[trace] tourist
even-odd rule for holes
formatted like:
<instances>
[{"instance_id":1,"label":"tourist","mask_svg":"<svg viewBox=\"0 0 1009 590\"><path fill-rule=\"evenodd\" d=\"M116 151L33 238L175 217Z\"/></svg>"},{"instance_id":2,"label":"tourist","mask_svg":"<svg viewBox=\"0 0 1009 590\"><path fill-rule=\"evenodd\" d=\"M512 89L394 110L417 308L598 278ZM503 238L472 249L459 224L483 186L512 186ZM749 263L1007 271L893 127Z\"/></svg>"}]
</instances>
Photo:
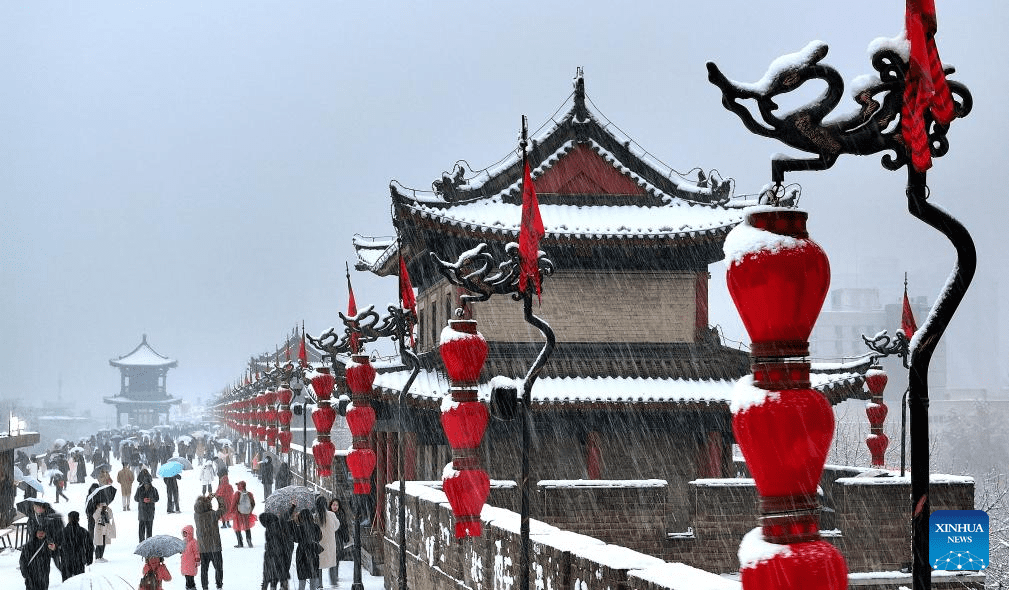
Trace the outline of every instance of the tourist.
<instances>
[{"instance_id":1,"label":"tourist","mask_svg":"<svg viewBox=\"0 0 1009 590\"><path fill-rule=\"evenodd\" d=\"M220 499L220 505L226 509L221 518L221 528L229 528L233 516L234 508L231 504L234 498L234 489L230 484L227 474L220 476L218 488L215 494Z\"/></svg>"},{"instance_id":2,"label":"tourist","mask_svg":"<svg viewBox=\"0 0 1009 590\"><path fill-rule=\"evenodd\" d=\"M87 565L91 565L93 561L93 543L92 536L79 523L79 511L70 511L67 516L68 522L62 533L60 556L61 570L63 581L72 576L84 573Z\"/></svg>"},{"instance_id":3,"label":"tourist","mask_svg":"<svg viewBox=\"0 0 1009 590\"><path fill-rule=\"evenodd\" d=\"M219 496L203 495L197 498L194 507L194 520L200 556L200 569L201 583L203 590L208 590L208 568L213 563L215 570L215 576L216 586L219 590L223 584L223 574L222 545L217 522L224 514L226 510L226 506ZM216 498L218 503L217 511L212 508L212 498Z\"/></svg>"},{"instance_id":4,"label":"tourist","mask_svg":"<svg viewBox=\"0 0 1009 590\"><path fill-rule=\"evenodd\" d=\"M135 478L133 471L128 466L124 460L121 470L117 474L117 480L120 486L124 511L130 511L130 503L133 485Z\"/></svg>"},{"instance_id":5,"label":"tourist","mask_svg":"<svg viewBox=\"0 0 1009 590\"><path fill-rule=\"evenodd\" d=\"M93 518L95 522L93 540L96 562L101 563L107 562L104 555L106 545L111 544L112 540L116 537L116 528L112 510L104 503L99 503L93 514Z\"/></svg>"},{"instance_id":6,"label":"tourist","mask_svg":"<svg viewBox=\"0 0 1009 590\"><path fill-rule=\"evenodd\" d=\"M178 482L181 478L181 475L177 474L176 475L163 478L166 487L167 503L167 513L180 513L179 502L179 495Z\"/></svg>"},{"instance_id":7,"label":"tourist","mask_svg":"<svg viewBox=\"0 0 1009 590\"><path fill-rule=\"evenodd\" d=\"M26 590L44 590L48 588L51 565L50 561L58 559L57 546L52 539L48 539L45 529L40 528L35 531L34 536L21 548L20 565L21 574L24 578Z\"/></svg>"},{"instance_id":8,"label":"tourist","mask_svg":"<svg viewBox=\"0 0 1009 590\"><path fill-rule=\"evenodd\" d=\"M182 536L185 543L185 547L181 555L180 571L185 578L185 586L186 590L196 590L195 578L197 571L197 567L200 562L200 558L199 547L194 534L194 527L191 525L185 525L182 530Z\"/></svg>"},{"instance_id":9,"label":"tourist","mask_svg":"<svg viewBox=\"0 0 1009 590\"><path fill-rule=\"evenodd\" d=\"M156 556L152 556L146 559L142 572L142 578L140 586L140 590L162 590L163 586L162 581L171 581L172 577L164 563L164 558Z\"/></svg>"},{"instance_id":10,"label":"tourist","mask_svg":"<svg viewBox=\"0 0 1009 590\"><path fill-rule=\"evenodd\" d=\"M272 494L274 479L274 470L272 458L268 455L267 455L259 466L259 474L264 490L264 500Z\"/></svg>"},{"instance_id":11,"label":"tourist","mask_svg":"<svg viewBox=\"0 0 1009 590\"><path fill-rule=\"evenodd\" d=\"M84 455L83 455L78 452L77 456L76 473L77 483L85 483L86 481L87 473Z\"/></svg>"},{"instance_id":12,"label":"tourist","mask_svg":"<svg viewBox=\"0 0 1009 590\"><path fill-rule=\"evenodd\" d=\"M200 480L202 484L201 494L210 494L213 490L213 481L216 476L215 462L209 461L203 464L200 474Z\"/></svg>"},{"instance_id":13,"label":"tourist","mask_svg":"<svg viewBox=\"0 0 1009 590\"><path fill-rule=\"evenodd\" d=\"M159 500L159 494L152 484L152 479L150 474L146 469L141 471L137 478L140 486L134 495L134 500L138 505L138 520L139 540L140 542L152 536L153 523L155 515L155 505Z\"/></svg>"},{"instance_id":14,"label":"tourist","mask_svg":"<svg viewBox=\"0 0 1009 590\"><path fill-rule=\"evenodd\" d=\"M319 542L321 538L321 529L314 521L310 510L303 509L295 515L294 535L297 546L295 557L296 570L299 581L298 590L305 590L307 581L312 590L321 588L321 578L319 574L319 554L322 548Z\"/></svg>"},{"instance_id":15,"label":"tourist","mask_svg":"<svg viewBox=\"0 0 1009 590\"><path fill-rule=\"evenodd\" d=\"M67 480L59 470L55 470L50 479L50 485L55 486L55 494L56 496L55 503L59 503L61 497L68 502L70 501L64 492L67 484Z\"/></svg>"},{"instance_id":16,"label":"tourist","mask_svg":"<svg viewBox=\"0 0 1009 590\"><path fill-rule=\"evenodd\" d=\"M263 590L288 590L292 557L294 550L294 533L289 513L288 518L282 519L274 513L264 512L260 517L260 523L265 527L265 547L263 561L263 579L262 586ZM293 513L294 506L290 508Z\"/></svg>"},{"instance_id":17,"label":"tourist","mask_svg":"<svg viewBox=\"0 0 1009 590\"><path fill-rule=\"evenodd\" d=\"M286 462L282 462L278 468L275 479L276 488L279 489L291 485L291 477L292 477L290 469Z\"/></svg>"},{"instance_id":18,"label":"tourist","mask_svg":"<svg viewBox=\"0 0 1009 590\"><path fill-rule=\"evenodd\" d=\"M329 585L336 585L338 578L339 553L342 548L342 543L339 543L338 535L341 524L336 514L330 509L331 505L325 496L319 495L316 499L316 517L321 533L320 544L323 550L319 555L319 571L318 576L321 581L323 570L328 571Z\"/></svg>"},{"instance_id":19,"label":"tourist","mask_svg":"<svg viewBox=\"0 0 1009 590\"><path fill-rule=\"evenodd\" d=\"M236 548L243 548L242 532L244 531L248 547L252 548L251 529L256 521L256 517L252 513L255 506L255 499L252 493L246 489L246 481L241 481L237 483L238 490L234 493L231 503L233 510L233 526L237 540Z\"/></svg>"}]
</instances>

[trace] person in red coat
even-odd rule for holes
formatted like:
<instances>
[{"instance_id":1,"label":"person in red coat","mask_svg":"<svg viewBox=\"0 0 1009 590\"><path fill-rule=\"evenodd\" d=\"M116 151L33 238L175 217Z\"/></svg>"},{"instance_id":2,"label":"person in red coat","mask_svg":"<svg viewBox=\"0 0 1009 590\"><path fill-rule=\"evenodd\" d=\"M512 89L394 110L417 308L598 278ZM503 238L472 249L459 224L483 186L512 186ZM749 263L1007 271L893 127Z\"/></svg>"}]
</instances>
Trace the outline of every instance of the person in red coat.
<instances>
[{"instance_id":1,"label":"person in red coat","mask_svg":"<svg viewBox=\"0 0 1009 590\"><path fill-rule=\"evenodd\" d=\"M195 578L197 571L197 567L200 561L199 547L194 534L194 527L191 525L186 525L182 530L183 539L186 545L181 555L180 571L185 578L186 584L185 586L186 590L196 590Z\"/></svg>"},{"instance_id":2,"label":"person in red coat","mask_svg":"<svg viewBox=\"0 0 1009 590\"><path fill-rule=\"evenodd\" d=\"M221 528L228 528L232 519L234 508L232 504L235 492L233 487L231 486L227 475L221 475L218 487L215 495L219 498L220 506L225 508L225 511L221 518Z\"/></svg>"},{"instance_id":3,"label":"person in red coat","mask_svg":"<svg viewBox=\"0 0 1009 590\"><path fill-rule=\"evenodd\" d=\"M161 582L172 580L172 576L163 562L163 558L155 556L151 556L145 562L142 574L145 579L150 575L154 580L154 586L155 590L161 590L163 586ZM144 582L142 577L141 588L144 588Z\"/></svg>"},{"instance_id":4,"label":"person in red coat","mask_svg":"<svg viewBox=\"0 0 1009 590\"><path fill-rule=\"evenodd\" d=\"M244 531L246 540L248 547L252 548L253 544L251 538L251 529L257 521L256 516L252 513L255 506L255 500L253 494L247 490L245 481L241 481L237 483L238 490L234 494L231 501L233 525L237 540L236 548L244 547L241 533Z\"/></svg>"}]
</instances>

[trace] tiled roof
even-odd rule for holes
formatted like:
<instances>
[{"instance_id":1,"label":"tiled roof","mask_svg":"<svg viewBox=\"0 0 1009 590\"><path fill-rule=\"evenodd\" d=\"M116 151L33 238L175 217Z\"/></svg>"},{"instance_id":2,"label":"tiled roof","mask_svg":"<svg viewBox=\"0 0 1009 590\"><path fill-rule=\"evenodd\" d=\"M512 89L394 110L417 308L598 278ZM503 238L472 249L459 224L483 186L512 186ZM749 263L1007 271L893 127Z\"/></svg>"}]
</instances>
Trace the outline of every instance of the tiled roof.
<instances>
[{"instance_id":1,"label":"tiled roof","mask_svg":"<svg viewBox=\"0 0 1009 590\"><path fill-rule=\"evenodd\" d=\"M177 361L163 356L153 350L147 342L146 334L144 334L141 343L131 352L117 359L110 360L110 365L117 367L162 367L169 368L177 366Z\"/></svg>"}]
</instances>

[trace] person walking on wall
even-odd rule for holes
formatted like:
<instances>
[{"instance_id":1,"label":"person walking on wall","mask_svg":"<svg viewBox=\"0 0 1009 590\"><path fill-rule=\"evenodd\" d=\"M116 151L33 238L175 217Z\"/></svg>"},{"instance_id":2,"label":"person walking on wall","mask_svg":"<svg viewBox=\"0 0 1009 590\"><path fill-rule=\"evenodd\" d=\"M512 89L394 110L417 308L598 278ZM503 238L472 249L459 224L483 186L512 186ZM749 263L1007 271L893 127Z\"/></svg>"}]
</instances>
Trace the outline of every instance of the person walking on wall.
<instances>
[{"instance_id":1,"label":"person walking on wall","mask_svg":"<svg viewBox=\"0 0 1009 590\"><path fill-rule=\"evenodd\" d=\"M121 469L117 474L117 481L120 486L124 511L130 511L130 503L133 485L135 478L133 471L128 466L125 461Z\"/></svg>"},{"instance_id":2,"label":"person walking on wall","mask_svg":"<svg viewBox=\"0 0 1009 590\"><path fill-rule=\"evenodd\" d=\"M156 504L159 500L159 494L157 490L153 485L150 473L146 469L141 471L137 478L140 486L134 495L134 500L138 505L138 520L139 540L140 542L152 536L153 523L155 515Z\"/></svg>"}]
</instances>

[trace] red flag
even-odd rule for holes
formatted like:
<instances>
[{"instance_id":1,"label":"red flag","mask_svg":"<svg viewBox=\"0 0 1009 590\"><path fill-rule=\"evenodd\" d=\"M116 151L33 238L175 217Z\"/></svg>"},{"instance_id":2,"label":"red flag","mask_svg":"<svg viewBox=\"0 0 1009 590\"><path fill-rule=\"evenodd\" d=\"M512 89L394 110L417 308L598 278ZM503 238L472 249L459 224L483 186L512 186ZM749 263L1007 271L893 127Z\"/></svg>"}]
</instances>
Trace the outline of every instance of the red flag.
<instances>
[{"instance_id":1,"label":"red flag","mask_svg":"<svg viewBox=\"0 0 1009 590\"><path fill-rule=\"evenodd\" d=\"M902 329L909 340L912 338L917 329L916 323L913 314L912 309L910 305L908 295L905 287L903 302L902 319Z\"/></svg>"},{"instance_id":2,"label":"red flag","mask_svg":"<svg viewBox=\"0 0 1009 590\"><path fill-rule=\"evenodd\" d=\"M528 280L533 285L538 298L541 292L538 265L539 242L545 234L545 229L540 215L537 197L531 177L529 165L525 162L523 182L523 200L520 231L518 240L519 246L520 262L519 288L521 292L525 292Z\"/></svg>"},{"instance_id":3,"label":"red flag","mask_svg":"<svg viewBox=\"0 0 1009 590\"><path fill-rule=\"evenodd\" d=\"M348 317L355 317L358 313L354 294L348 269L347 275L348 291L349 294L348 309L347 313ZM350 336L350 346L352 354L357 354L360 350L359 334L355 331L353 331Z\"/></svg>"},{"instance_id":4,"label":"red flag","mask_svg":"<svg viewBox=\"0 0 1009 590\"><path fill-rule=\"evenodd\" d=\"M922 173L931 167L931 158L924 115L926 108L930 110L937 123L948 125L956 115L951 93L945 79L934 38L937 29L934 0L906 0L906 34L910 47L910 57L905 82L904 99L901 115L902 135L915 169Z\"/></svg>"},{"instance_id":5,"label":"red flag","mask_svg":"<svg viewBox=\"0 0 1009 590\"><path fill-rule=\"evenodd\" d=\"M303 368L307 366L307 352L306 348L304 331L303 329L300 342L298 355L299 363Z\"/></svg>"},{"instance_id":6,"label":"red flag","mask_svg":"<svg viewBox=\"0 0 1009 590\"><path fill-rule=\"evenodd\" d=\"M402 254L400 254L399 284L401 304L402 309L413 311L413 317L417 317L417 304L411 281ZM412 321L408 323L407 330L410 336L410 343L412 349L415 345L415 340L413 330L413 325Z\"/></svg>"}]
</instances>

